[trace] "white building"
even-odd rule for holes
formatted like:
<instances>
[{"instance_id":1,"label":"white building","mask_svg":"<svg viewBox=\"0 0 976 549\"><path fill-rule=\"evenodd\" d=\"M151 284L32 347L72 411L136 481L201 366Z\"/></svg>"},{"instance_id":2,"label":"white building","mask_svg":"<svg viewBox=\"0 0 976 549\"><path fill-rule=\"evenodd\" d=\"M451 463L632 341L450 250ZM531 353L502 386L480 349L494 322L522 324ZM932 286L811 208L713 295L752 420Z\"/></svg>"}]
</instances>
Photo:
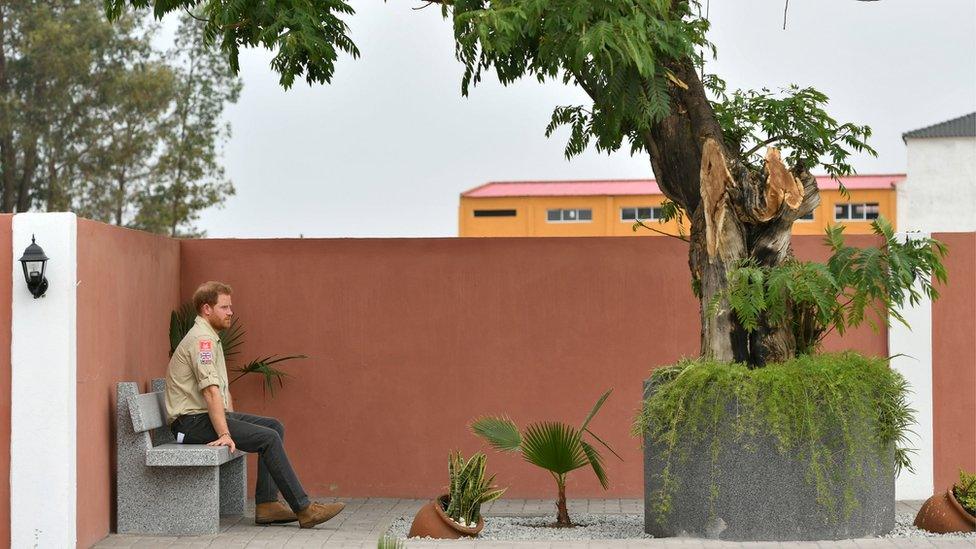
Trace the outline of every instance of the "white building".
<instances>
[{"instance_id":1,"label":"white building","mask_svg":"<svg viewBox=\"0 0 976 549\"><path fill-rule=\"evenodd\" d=\"M976 231L976 112L964 116L905 133L903 139L907 147L907 178L897 186L897 226L899 231L946 232L959 232Z\"/></svg>"}]
</instances>

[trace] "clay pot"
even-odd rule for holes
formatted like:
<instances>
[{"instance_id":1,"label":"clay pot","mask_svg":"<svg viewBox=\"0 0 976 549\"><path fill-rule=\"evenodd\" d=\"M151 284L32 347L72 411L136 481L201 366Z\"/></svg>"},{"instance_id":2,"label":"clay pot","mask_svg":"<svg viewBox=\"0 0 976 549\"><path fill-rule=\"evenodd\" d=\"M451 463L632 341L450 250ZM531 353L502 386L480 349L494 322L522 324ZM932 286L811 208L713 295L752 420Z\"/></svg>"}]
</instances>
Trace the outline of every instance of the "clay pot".
<instances>
[{"instance_id":1,"label":"clay pot","mask_svg":"<svg viewBox=\"0 0 976 549\"><path fill-rule=\"evenodd\" d=\"M976 518L968 513L955 498L951 487L946 492L934 495L923 504L915 518L914 525L919 528L935 533L969 532L976 531Z\"/></svg>"},{"instance_id":2,"label":"clay pot","mask_svg":"<svg viewBox=\"0 0 976 549\"><path fill-rule=\"evenodd\" d=\"M454 522L443 512L448 500L448 495L442 495L422 507L415 516L408 537L428 537L442 539L456 539L475 536L484 528L484 520L482 516L475 527L464 527Z\"/></svg>"}]
</instances>

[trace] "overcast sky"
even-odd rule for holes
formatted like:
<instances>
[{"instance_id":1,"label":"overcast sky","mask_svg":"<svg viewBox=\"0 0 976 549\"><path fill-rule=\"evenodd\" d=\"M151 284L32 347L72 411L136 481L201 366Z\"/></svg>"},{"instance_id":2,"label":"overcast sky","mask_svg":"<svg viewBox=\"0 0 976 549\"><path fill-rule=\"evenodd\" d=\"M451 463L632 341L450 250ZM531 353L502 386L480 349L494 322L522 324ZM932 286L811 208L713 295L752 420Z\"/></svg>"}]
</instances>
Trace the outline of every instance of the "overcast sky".
<instances>
[{"instance_id":1,"label":"overcast sky","mask_svg":"<svg viewBox=\"0 0 976 549\"><path fill-rule=\"evenodd\" d=\"M653 178L646 155L588 153L567 162L563 157L564 133L547 140L543 133L554 105L587 103L582 91L556 83L541 85L530 79L504 89L491 77L464 99L459 92L461 65L455 60L451 27L436 7L414 11L422 2L405 0L352 0L357 14L347 20L363 57L340 59L332 85L297 84L289 91L282 90L268 64L272 54L262 50L245 51L240 61L244 87L240 101L225 112L234 132L225 149L224 164L238 191L222 208L207 210L199 224L212 237L321 237L457 236L458 193L491 180ZM874 3L849 0L791 0L786 31L782 27L784 0L715 0L710 4L711 37L720 54L705 70L723 75L731 88L779 87L792 83L815 86L832 98L828 110L839 120L871 125L879 158L855 157L854 166L861 174L902 172L907 168L902 133L976 110L976 3L972 0L882 0Z\"/></svg>"}]
</instances>

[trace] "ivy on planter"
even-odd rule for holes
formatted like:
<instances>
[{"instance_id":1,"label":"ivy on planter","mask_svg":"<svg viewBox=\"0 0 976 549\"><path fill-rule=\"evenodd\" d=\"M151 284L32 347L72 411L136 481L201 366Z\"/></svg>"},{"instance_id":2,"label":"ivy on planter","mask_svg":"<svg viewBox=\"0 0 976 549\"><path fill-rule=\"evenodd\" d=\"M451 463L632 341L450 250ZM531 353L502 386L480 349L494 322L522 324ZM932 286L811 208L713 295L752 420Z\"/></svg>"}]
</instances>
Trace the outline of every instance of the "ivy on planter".
<instances>
[{"instance_id":1,"label":"ivy on planter","mask_svg":"<svg viewBox=\"0 0 976 549\"><path fill-rule=\"evenodd\" d=\"M848 517L858 504L854 495L864 476L859 456L885 452L895 445L894 474L904 466L910 469L909 450L905 445L914 413L908 406L908 383L899 373L889 368L886 359L864 357L852 351L838 354L807 355L754 370L744 365L705 360L684 360L675 365L656 370L651 377L652 390L635 419L633 433L658 448L664 465L661 487L652 497L654 511L662 522L669 515L678 480L672 476L672 464L689 459L685 445L709 441L709 456L713 476L719 469L723 436L746 442L763 433L773 437L778 453L795 456L809 464L805 479L814 487L825 522ZM821 441L834 436L841 438L846 455L835 456ZM715 475L711 480L709 508L718 495ZM718 425L731 425L731 432L717 432Z\"/></svg>"}]
</instances>

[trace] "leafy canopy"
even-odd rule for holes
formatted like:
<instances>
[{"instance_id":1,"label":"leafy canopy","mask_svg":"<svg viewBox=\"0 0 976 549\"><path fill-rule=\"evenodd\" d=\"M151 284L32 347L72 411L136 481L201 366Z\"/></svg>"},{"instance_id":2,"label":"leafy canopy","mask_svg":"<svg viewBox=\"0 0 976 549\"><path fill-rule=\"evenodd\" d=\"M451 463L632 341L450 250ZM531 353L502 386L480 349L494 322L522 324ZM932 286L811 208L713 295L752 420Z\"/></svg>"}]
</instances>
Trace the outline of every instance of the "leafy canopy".
<instances>
[{"instance_id":1,"label":"leafy canopy","mask_svg":"<svg viewBox=\"0 0 976 549\"><path fill-rule=\"evenodd\" d=\"M754 169L759 167L764 145L775 145L786 153L784 159L788 165L811 169L819 165L829 175L835 178L854 173L855 169L847 162L851 152L865 152L875 157L878 153L866 143L872 134L869 126L849 123L839 123L826 112L825 107L829 99L825 94L811 87L803 88L793 85L775 92L765 88L758 90L737 90L728 95L724 81L714 75L705 75L704 84L715 97L712 106L722 130L726 146L730 152L738 155L740 161Z\"/></svg>"},{"instance_id":2,"label":"leafy canopy","mask_svg":"<svg viewBox=\"0 0 976 549\"><path fill-rule=\"evenodd\" d=\"M593 100L591 105L571 105L556 107L546 132L549 136L560 126L569 126L572 134L565 150L567 158L581 153L593 140L600 151L616 151L627 138L634 153L645 148L642 134L670 113L669 84L683 85L667 66L668 60L696 57L696 47L710 47L705 37L709 21L692 15L690 3L665 0L459 0L450 8L445 6L445 16L453 12L457 57L465 66L461 92L467 96L471 86L480 82L485 70L493 69L500 82L507 85L524 76L534 76L541 82L554 78L581 86Z\"/></svg>"},{"instance_id":3,"label":"leafy canopy","mask_svg":"<svg viewBox=\"0 0 976 549\"><path fill-rule=\"evenodd\" d=\"M724 299L747 331L756 330L764 321L770 325L790 324L796 336L798 354L809 354L817 349L825 336L835 329L842 336L848 328L859 326L864 320L876 328L875 320L867 315L871 311L880 322L887 322L890 317L908 326L899 310L907 303L914 305L924 296L934 299L938 297L935 281L945 283L948 276L941 259L948 253L945 244L930 238L909 238L903 241L896 237L890 223L881 217L872 223L873 232L884 240L880 247L857 248L845 245L842 225L827 228L826 242L833 252L826 264L791 259L772 267L761 266L751 259L743 262L728 272L728 286L710 300L709 309L713 315Z\"/></svg>"},{"instance_id":4,"label":"leafy canopy","mask_svg":"<svg viewBox=\"0 0 976 549\"><path fill-rule=\"evenodd\" d=\"M354 14L354 9L343 0L283 1L241 0L104 0L108 17L113 20L120 18L128 8L142 9L151 8L157 20L174 11L194 12L194 16L205 21L205 38L208 43L220 45L234 73L240 72L239 55L241 47L263 47L277 52L271 63L272 67L280 76L279 82L286 89L292 86L297 77L304 77L309 84L331 82L339 51L358 57L361 53L348 34L349 28L341 17Z\"/></svg>"}]
</instances>

